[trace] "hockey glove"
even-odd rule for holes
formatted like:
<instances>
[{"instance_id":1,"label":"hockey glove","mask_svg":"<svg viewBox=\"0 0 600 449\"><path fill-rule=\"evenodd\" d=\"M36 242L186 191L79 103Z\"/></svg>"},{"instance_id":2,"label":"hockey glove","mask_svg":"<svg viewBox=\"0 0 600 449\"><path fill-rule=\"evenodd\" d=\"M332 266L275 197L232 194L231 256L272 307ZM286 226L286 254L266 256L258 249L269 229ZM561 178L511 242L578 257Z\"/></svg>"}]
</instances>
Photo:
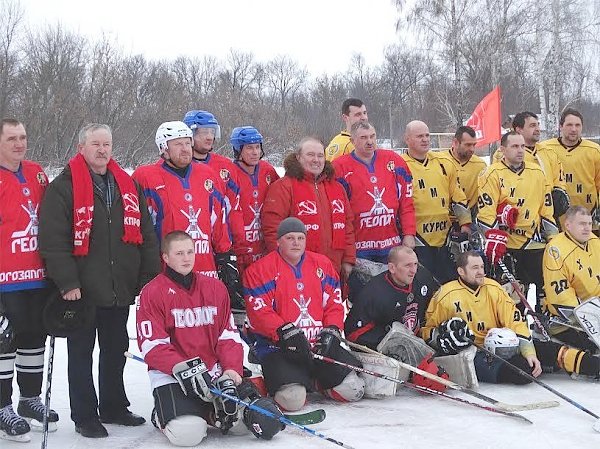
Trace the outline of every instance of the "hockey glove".
<instances>
[{"instance_id":1,"label":"hockey glove","mask_svg":"<svg viewBox=\"0 0 600 449\"><path fill-rule=\"evenodd\" d=\"M449 235L448 246L450 255L452 256L453 260L461 253L468 251L470 248L470 237L468 233L456 231L452 231Z\"/></svg>"},{"instance_id":2,"label":"hockey glove","mask_svg":"<svg viewBox=\"0 0 600 449\"><path fill-rule=\"evenodd\" d=\"M437 365L434 360L432 355L430 354L423 359L419 364L417 368L448 380L449 376L443 367ZM426 388L443 392L447 389L446 385L416 373L413 373L412 384Z\"/></svg>"},{"instance_id":3,"label":"hockey glove","mask_svg":"<svg viewBox=\"0 0 600 449\"><path fill-rule=\"evenodd\" d=\"M519 212L517 207L511 205L505 202L502 203L497 206L497 218L500 224L506 226L510 229L515 229L517 221Z\"/></svg>"},{"instance_id":4,"label":"hockey glove","mask_svg":"<svg viewBox=\"0 0 600 449\"><path fill-rule=\"evenodd\" d=\"M558 187L554 187L551 192L552 200L554 208L554 216L559 217L565 214L570 205L570 199L568 193L563 189Z\"/></svg>"},{"instance_id":5,"label":"hockey glove","mask_svg":"<svg viewBox=\"0 0 600 449\"><path fill-rule=\"evenodd\" d=\"M243 298L243 292L242 285L240 281L239 273L235 254L231 251L224 253L215 253L215 260L219 277L219 278L227 287L230 298L232 312L245 312L245 304Z\"/></svg>"},{"instance_id":6,"label":"hockey glove","mask_svg":"<svg viewBox=\"0 0 600 449\"><path fill-rule=\"evenodd\" d=\"M173 375L180 385L185 395L191 397L196 397L206 402L211 402L214 396L210 390L212 387L212 381L205 364L199 357L177 363L173 368Z\"/></svg>"},{"instance_id":7,"label":"hockey glove","mask_svg":"<svg viewBox=\"0 0 600 449\"><path fill-rule=\"evenodd\" d=\"M223 434L226 434L230 428L234 425L238 418L238 404L234 401L223 396L217 396L215 399L216 404L218 426L221 430ZM216 388L228 395L238 398L238 393L234 382L229 376L221 376L216 382Z\"/></svg>"},{"instance_id":8,"label":"hockey glove","mask_svg":"<svg viewBox=\"0 0 600 449\"><path fill-rule=\"evenodd\" d=\"M437 329L437 336L436 341L439 351L444 355L453 355L470 346L471 346L474 340L474 335L464 320L458 317L454 317L439 325Z\"/></svg>"},{"instance_id":9,"label":"hockey glove","mask_svg":"<svg viewBox=\"0 0 600 449\"><path fill-rule=\"evenodd\" d=\"M492 265L495 265L506 253L507 248L506 247L508 240L508 233L501 230L491 229L485 232L486 239L485 244L484 253Z\"/></svg>"},{"instance_id":10,"label":"hockey glove","mask_svg":"<svg viewBox=\"0 0 600 449\"><path fill-rule=\"evenodd\" d=\"M286 357L299 362L304 362L312 359L310 348L310 345L302 329L297 328L293 323L286 323L277 329L277 333L279 337L279 346Z\"/></svg>"},{"instance_id":11,"label":"hockey glove","mask_svg":"<svg viewBox=\"0 0 600 449\"><path fill-rule=\"evenodd\" d=\"M341 338L341 334L339 329L335 326L328 326L330 327L323 328L320 333L317 341L315 345L315 352L320 355L328 357L331 357L331 355L336 348L340 346Z\"/></svg>"},{"instance_id":12,"label":"hockey glove","mask_svg":"<svg viewBox=\"0 0 600 449\"><path fill-rule=\"evenodd\" d=\"M279 421L249 408L245 406L243 414L243 421L246 426L257 438L262 439L269 440L280 431L285 429L285 425ZM260 397L251 401L251 405L268 411L272 413L277 417L283 417L284 415L271 398Z\"/></svg>"}]
</instances>

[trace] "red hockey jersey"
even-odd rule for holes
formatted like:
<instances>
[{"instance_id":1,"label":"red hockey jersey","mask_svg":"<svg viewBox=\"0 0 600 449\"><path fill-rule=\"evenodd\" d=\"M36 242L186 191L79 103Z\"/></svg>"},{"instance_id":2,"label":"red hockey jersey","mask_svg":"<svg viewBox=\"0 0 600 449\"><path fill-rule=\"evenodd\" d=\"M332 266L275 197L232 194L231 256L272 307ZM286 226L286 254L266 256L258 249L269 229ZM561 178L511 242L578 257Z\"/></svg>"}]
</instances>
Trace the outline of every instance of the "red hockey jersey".
<instances>
[{"instance_id":1,"label":"red hockey jersey","mask_svg":"<svg viewBox=\"0 0 600 449\"><path fill-rule=\"evenodd\" d=\"M250 174L241 167L238 162L234 160L234 165L240 188L239 202L242 219L241 227L230 222L233 236L233 243L240 272L253 262L266 254L266 248L263 236L260 215L267 191L271 183L277 180L279 176L271 164L261 160L255 169L254 173Z\"/></svg>"},{"instance_id":2,"label":"red hockey jersey","mask_svg":"<svg viewBox=\"0 0 600 449\"><path fill-rule=\"evenodd\" d=\"M225 216L225 203L223 194L218 187L223 184L213 170L202 164L192 163L183 179L162 160L154 164L138 167L131 177L142 187L155 228L159 240L168 233L174 230L186 231L194 241L196 256L194 269L202 273L216 278L217 274L213 253L222 253L231 250L231 242Z\"/></svg>"},{"instance_id":3,"label":"red hockey jersey","mask_svg":"<svg viewBox=\"0 0 600 449\"><path fill-rule=\"evenodd\" d=\"M29 161L22 161L16 173L0 166L0 292L12 291L41 288L46 286L44 265L38 251L38 216L39 206L48 183L48 178L39 164Z\"/></svg>"},{"instance_id":4,"label":"red hockey jersey","mask_svg":"<svg viewBox=\"0 0 600 449\"><path fill-rule=\"evenodd\" d=\"M278 340L277 329L285 323L290 322L302 329L310 342L314 342L323 327L334 325L342 330L344 314L339 278L330 260L324 255L306 251L297 266L290 265L281 257L278 251L273 251L247 268L244 273L244 280L246 309L251 331L273 342Z\"/></svg>"},{"instance_id":5,"label":"red hockey jersey","mask_svg":"<svg viewBox=\"0 0 600 449\"><path fill-rule=\"evenodd\" d=\"M173 366L182 361L199 356L205 363L213 378L220 376L223 371L231 369L242 375L243 357L242 343L230 310L230 301L226 286L220 281L195 272L190 290L186 289L162 273L149 282L142 290L138 299L136 317L138 346L148 366L152 389L171 383L176 383L175 378L171 375Z\"/></svg>"},{"instance_id":6,"label":"red hockey jersey","mask_svg":"<svg viewBox=\"0 0 600 449\"><path fill-rule=\"evenodd\" d=\"M354 228L356 239L357 257L385 262L390 249L400 244L402 235L416 235L415 211L412 196L412 175L404 160L392 150L376 150L371 163L367 164L362 161L353 153L339 157L333 161L337 179L345 188L354 213Z\"/></svg>"}]
</instances>

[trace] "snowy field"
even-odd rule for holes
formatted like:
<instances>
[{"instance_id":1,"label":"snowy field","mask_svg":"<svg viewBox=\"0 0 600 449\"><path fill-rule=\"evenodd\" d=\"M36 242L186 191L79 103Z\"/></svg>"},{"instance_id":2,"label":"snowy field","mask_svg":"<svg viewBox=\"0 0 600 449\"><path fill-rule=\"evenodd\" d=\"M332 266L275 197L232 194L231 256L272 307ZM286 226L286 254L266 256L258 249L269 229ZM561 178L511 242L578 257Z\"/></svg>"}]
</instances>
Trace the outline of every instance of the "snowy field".
<instances>
[{"instance_id":1,"label":"snowy field","mask_svg":"<svg viewBox=\"0 0 600 449\"><path fill-rule=\"evenodd\" d=\"M336 404L316 394L311 396L305 410L324 408L328 414L325 421L312 427L317 431L357 448L398 449L440 448L447 449L517 449L521 448L564 449L571 447L579 449L600 448L600 434L591 430L595 419L535 384L523 386L484 385L479 390L484 394L507 403L559 400L561 406L549 409L520 412L532 421L533 425L441 398L420 395L411 391L403 391L400 396L383 400L364 400L355 404ZM149 421L144 426L132 428L108 425L109 437L104 439L88 439L77 434L69 417L66 340L57 338L52 389L52 406L61 416L57 432L49 434L48 447L54 449L92 448L99 449L154 449L171 447L165 437L149 423L153 404L145 365L129 359L125 370L126 389L134 412L143 415ZM224 449L235 448L266 448L279 449L334 448L334 444L288 427L269 442L259 440L250 435L237 437L222 435L214 428L199 447ZM542 380L595 413L600 415L600 383L584 380L574 380L563 374L543 375ZM40 447L41 433L32 433L32 442L20 443L1 440L0 448L5 449ZM134 335L134 309L132 308L129 329L130 335ZM465 394L449 390L450 394L477 401ZM139 354L136 341L131 341L130 350Z\"/></svg>"}]
</instances>

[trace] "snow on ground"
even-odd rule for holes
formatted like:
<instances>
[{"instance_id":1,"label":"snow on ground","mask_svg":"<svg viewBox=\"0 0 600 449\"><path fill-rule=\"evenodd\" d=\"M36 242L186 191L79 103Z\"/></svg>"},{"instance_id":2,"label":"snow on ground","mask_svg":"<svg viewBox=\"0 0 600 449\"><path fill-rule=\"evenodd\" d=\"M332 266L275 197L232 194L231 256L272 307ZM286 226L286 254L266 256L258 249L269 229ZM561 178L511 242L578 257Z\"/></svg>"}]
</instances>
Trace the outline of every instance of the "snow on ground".
<instances>
[{"instance_id":1,"label":"snow on ground","mask_svg":"<svg viewBox=\"0 0 600 449\"><path fill-rule=\"evenodd\" d=\"M366 400L353 404L339 404L313 394L305 409L324 408L328 414L325 421L312 427L317 431L357 448L398 449L403 448L517 449L522 448L563 449L570 447L581 449L600 447L600 434L592 431L595 419L535 384L523 386L489 385L483 384L480 389L482 393L508 403L557 400L561 403L559 407L520 413L534 421L533 425L444 399L403 391L400 396L383 400ZM57 339L52 387L52 407L61 415L58 431L49 435L48 447L52 449L132 449L136 448L155 449L171 447L165 437L149 423L149 419L153 404L145 365L132 360L127 361L125 372L126 389L131 403L131 410L144 416L148 421L146 425L134 428L108 425L109 438L96 440L84 438L77 434L69 416L65 339ZM199 447L226 449L232 448L295 449L334 447L332 443L289 428L269 442L258 440L252 436L223 436L214 428ZM600 383L584 380L574 380L563 374L543 375L542 380L595 413L600 414ZM2 449L39 447L42 433L32 433L32 441L27 444L0 440ZM132 307L129 330L130 335L135 335L133 320L135 311ZM138 354L136 341L131 341L130 350ZM471 400L470 396L454 391L449 393Z\"/></svg>"}]
</instances>

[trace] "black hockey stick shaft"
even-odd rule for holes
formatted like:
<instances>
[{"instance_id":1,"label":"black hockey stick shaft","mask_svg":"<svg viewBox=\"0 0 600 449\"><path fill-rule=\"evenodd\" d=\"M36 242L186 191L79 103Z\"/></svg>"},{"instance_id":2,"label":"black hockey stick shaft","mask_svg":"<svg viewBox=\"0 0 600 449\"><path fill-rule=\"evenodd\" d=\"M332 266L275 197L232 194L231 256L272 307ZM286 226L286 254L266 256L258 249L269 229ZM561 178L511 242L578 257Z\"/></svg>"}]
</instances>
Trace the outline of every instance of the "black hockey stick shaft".
<instances>
[{"instance_id":1,"label":"black hockey stick shaft","mask_svg":"<svg viewBox=\"0 0 600 449\"><path fill-rule=\"evenodd\" d=\"M477 347L485 353L507 365L509 367L514 371L518 373L527 379L537 384L551 392L581 410L593 417L599 419L600 417L582 405L545 383L518 367L489 350L483 346L478 345Z\"/></svg>"},{"instance_id":2,"label":"black hockey stick shaft","mask_svg":"<svg viewBox=\"0 0 600 449\"><path fill-rule=\"evenodd\" d=\"M438 376L396 359L393 359L403 368L427 378L455 390L460 391L471 396L491 404L500 409L507 411L517 411L526 409L530 406L538 406L534 408L548 408L558 406L559 402L553 401L519 405L517 404L509 404L502 402L447 379ZM345 339L341 339L350 346L365 352L382 356L383 354L366 346Z\"/></svg>"},{"instance_id":3,"label":"black hockey stick shaft","mask_svg":"<svg viewBox=\"0 0 600 449\"><path fill-rule=\"evenodd\" d=\"M313 358L328 363L334 364L345 367L352 370L400 384L409 388L415 390L428 394L442 397L481 409L515 418L528 423L533 424L530 420L523 416L516 413L510 412L497 408L476 403L457 397L449 395L441 391L436 390L406 382L396 378L342 362L328 357L317 354L313 354Z\"/></svg>"},{"instance_id":4,"label":"black hockey stick shaft","mask_svg":"<svg viewBox=\"0 0 600 449\"><path fill-rule=\"evenodd\" d=\"M55 337L53 334L50 338L48 358L48 362L46 378L46 385L45 398L44 402L45 408L43 419L43 434L41 446L41 449L46 449L48 441L48 428L49 424L48 420L50 408L51 390L52 377L53 369L53 365L55 342Z\"/></svg>"},{"instance_id":5,"label":"black hockey stick shaft","mask_svg":"<svg viewBox=\"0 0 600 449\"><path fill-rule=\"evenodd\" d=\"M210 390L213 394L235 402L261 414L276 420L284 424L298 429L304 432L320 438L342 447L349 449L354 449L353 447L318 432L305 426L296 423L284 416L279 416L270 411L263 408L247 402L223 392L215 387L211 387ZM141 357L127 351L123 354L127 357L145 364L145 360Z\"/></svg>"},{"instance_id":6,"label":"black hockey stick shaft","mask_svg":"<svg viewBox=\"0 0 600 449\"><path fill-rule=\"evenodd\" d=\"M498 260L498 264L503 272L507 277L513 288L516 292L520 300L524 307L528 309L531 313L530 314L543 336L546 341L550 341L551 338L547 330L543 325L540 319L535 315L535 311L528 302L526 298L520 288L520 286L512 273L508 269L502 260Z\"/></svg>"}]
</instances>

